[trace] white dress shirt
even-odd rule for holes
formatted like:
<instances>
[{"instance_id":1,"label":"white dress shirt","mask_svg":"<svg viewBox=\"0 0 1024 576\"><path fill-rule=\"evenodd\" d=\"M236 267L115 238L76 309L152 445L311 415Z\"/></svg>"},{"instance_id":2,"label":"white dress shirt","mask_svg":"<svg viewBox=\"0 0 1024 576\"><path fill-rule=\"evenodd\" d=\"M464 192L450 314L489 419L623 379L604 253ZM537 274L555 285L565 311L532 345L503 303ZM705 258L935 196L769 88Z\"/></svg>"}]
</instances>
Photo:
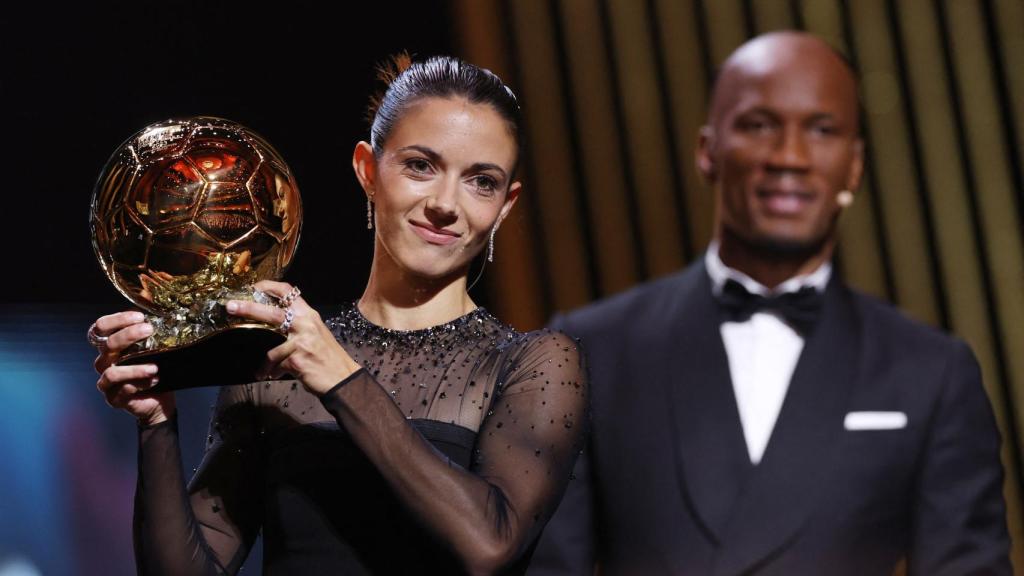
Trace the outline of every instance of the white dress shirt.
<instances>
[{"instance_id":1,"label":"white dress shirt","mask_svg":"<svg viewBox=\"0 0 1024 576\"><path fill-rule=\"evenodd\" d=\"M742 322L726 321L721 324L720 329L728 360L730 375L749 456L753 464L759 463L767 446L787 392L791 379L804 345L804 338L773 310L755 312L748 320ZM793 277L771 290L741 272L727 267L720 258L718 242L712 242L705 255L705 264L716 296L721 292L727 280L731 279L743 285L750 293L768 296L798 291L808 285L820 292L824 291L831 275L831 264L827 262L810 274Z\"/></svg>"}]
</instances>

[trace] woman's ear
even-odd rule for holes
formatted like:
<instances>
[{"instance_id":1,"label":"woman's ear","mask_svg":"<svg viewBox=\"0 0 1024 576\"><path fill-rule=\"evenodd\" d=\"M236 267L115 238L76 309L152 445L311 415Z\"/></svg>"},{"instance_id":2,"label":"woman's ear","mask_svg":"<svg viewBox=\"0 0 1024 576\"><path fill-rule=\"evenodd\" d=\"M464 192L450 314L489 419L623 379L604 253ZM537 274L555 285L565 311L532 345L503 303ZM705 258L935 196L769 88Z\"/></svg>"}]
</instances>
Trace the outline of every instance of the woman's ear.
<instances>
[{"instance_id":1,"label":"woman's ear","mask_svg":"<svg viewBox=\"0 0 1024 576\"><path fill-rule=\"evenodd\" d=\"M377 162L370 143L363 141L357 143L353 153L352 163L355 174L359 182L367 196L372 198L376 192Z\"/></svg>"},{"instance_id":2,"label":"woman's ear","mask_svg":"<svg viewBox=\"0 0 1024 576\"><path fill-rule=\"evenodd\" d=\"M521 182L515 181L510 186L506 194L506 198L502 207L495 225L496 227L500 226L501 222L505 219L517 200L522 187Z\"/></svg>"}]
</instances>

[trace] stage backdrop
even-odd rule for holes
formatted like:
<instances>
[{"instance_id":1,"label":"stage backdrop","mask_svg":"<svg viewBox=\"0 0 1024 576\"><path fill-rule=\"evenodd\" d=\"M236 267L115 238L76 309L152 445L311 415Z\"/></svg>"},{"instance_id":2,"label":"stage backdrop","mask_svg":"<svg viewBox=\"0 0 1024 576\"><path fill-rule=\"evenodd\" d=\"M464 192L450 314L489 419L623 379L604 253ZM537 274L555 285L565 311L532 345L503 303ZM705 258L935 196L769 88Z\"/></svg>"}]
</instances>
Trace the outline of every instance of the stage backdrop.
<instances>
[{"instance_id":1,"label":"stage backdrop","mask_svg":"<svg viewBox=\"0 0 1024 576\"><path fill-rule=\"evenodd\" d=\"M950 330L969 341L978 357L1005 441L1006 487L1017 572L1024 573L1024 523L1021 516L1021 464L1024 408L1024 134L1024 5L1018 0L804 0L456 0L453 12L459 21L459 44L465 56L508 77L522 98L528 129L527 184L514 218L498 233L493 287L498 315L521 327L541 326L553 311L570 309L680 268L703 251L711 235L712 195L694 170L695 133L704 121L709 80L728 53L752 35L776 29L803 29L819 34L848 56L862 79L868 156L867 174L854 206L844 217L838 259L841 272L854 286L897 304L913 317Z\"/></svg>"}]
</instances>

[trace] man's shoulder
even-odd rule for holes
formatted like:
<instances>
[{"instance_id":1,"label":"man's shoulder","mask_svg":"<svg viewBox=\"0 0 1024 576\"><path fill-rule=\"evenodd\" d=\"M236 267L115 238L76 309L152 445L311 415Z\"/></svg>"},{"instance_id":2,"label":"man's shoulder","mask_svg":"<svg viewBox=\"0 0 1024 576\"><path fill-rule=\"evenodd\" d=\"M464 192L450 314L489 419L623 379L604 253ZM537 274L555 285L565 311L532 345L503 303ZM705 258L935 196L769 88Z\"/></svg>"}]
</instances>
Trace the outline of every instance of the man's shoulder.
<instances>
[{"instance_id":1,"label":"man's shoulder","mask_svg":"<svg viewBox=\"0 0 1024 576\"><path fill-rule=\"evenodd\" d=\"M705 273L702 263L697 263L670 275L638 285L618 294L608 297L567 313L557 316L552 324L561 327L572 333L598 333L611 329L620 330L626 325L645 325L659 318L664 319L676 302L685 297L686 292L700 284L700 280Z\"/></svg>"},{"instance_id":2,"label":"man's shoulder","mask_svg":"<svg viewBox=\"0 0 1024 576\"><path fill-rule=\"evenodd\" d=\"M890 342L900 342L900 353L909 354L914 352L933 353L940 351L946 351L967 346L961 339L935 327L913 318L891 303L851 288L850 292L858 309L865 335L868 339L879 343Z\"/></svg>"}]
</instances>

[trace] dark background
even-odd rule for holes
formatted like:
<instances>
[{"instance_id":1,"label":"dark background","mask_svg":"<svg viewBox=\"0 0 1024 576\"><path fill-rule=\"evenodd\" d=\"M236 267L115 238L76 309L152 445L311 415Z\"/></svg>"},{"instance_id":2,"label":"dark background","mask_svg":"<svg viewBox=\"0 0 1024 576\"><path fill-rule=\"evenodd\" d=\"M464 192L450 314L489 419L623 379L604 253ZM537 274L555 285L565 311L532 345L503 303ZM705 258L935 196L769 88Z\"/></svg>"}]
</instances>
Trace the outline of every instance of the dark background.
<instances>
[{"instance_id":1,"label":"dark background","mask_svg":"<svg viewBox=\"0 0 1024 576\"><path fill-rule=\"evenodd\" d=\"M0 149L3 166L3 276L0 303L0 574L133 574L130 514L135 478L136 432L132 418L109 408L94 388L93 351L84 341L85 330L94 317L130 306L103 275L89 241L88 210L94 183L110 154L127 138L150 123L173 117L209 115L232 119L260 133L280 151L297 179L305 208L299 250L285 279L301 286L308 300L323 311L358 297L365 283L372 250L372 234L365 227L365 198L351 170L351 149L369 133L364 116L369 95L378 88L374 66L403 49L422 56L451 51L447 2L276 3L186 1L94 3L23 2L5 5L0 16L0 100L5 114ZM214 389L178 393L184 465L187 472L198 464ZM259 549L250 557L246 573L259 573Z\"/></svg>"},{"instance_id":2,"label":"dark background","mask_svg":"<svg viewBox=\"0 0 1024 576\"><path fill-rule=\"evenodd\" d=\"M120 309L125 304L100 271L89 242L88 207L93 185L108 157L121 142L147 124L173 117L209 115L232 119L262 134L280 151L298 180L306 214L299 249L288 276L315 302L338 302L358 297L364 284L372 246L371 235L365 228L365 199L349 167L352 149L368 132L364 116L369 94L376 89L374 66L402 49L421 55L450 52L446 2L283 3L262 9L257 2L111 2L98 7L86 2L59 6L46 2L15 3L5 8L2 38L3 69L2 96L7 118L3 139L6 267L14 273L4 285L3 302L90 302Z\"/></svg>"}]
</instances>

